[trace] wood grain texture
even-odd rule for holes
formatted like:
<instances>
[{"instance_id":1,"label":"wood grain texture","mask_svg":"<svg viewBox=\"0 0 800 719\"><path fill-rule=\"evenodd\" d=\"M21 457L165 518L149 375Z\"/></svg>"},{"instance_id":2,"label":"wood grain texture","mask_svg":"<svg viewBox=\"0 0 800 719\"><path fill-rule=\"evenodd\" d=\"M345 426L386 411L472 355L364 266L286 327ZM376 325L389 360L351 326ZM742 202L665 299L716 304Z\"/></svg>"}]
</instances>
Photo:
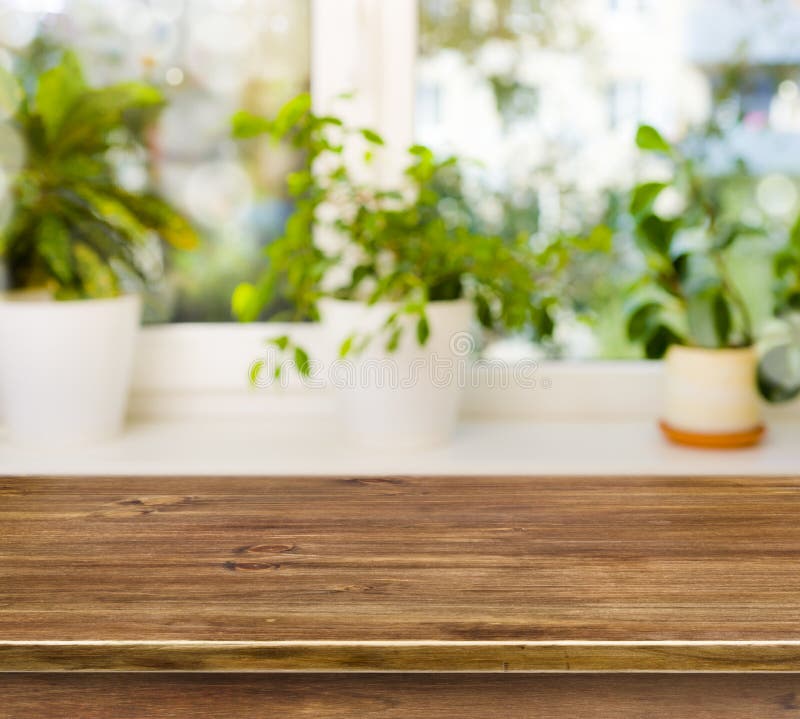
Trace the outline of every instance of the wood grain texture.
<instances>
[{"instance_id":1,"label":"wood grain texture","mask_svg":"<svg viewBox=\"0 0 800 719\"><path fill-rule=\"evenodd\" d=\"M800 478L267 478L8 478L0 480L0 670L212 670L649 671L800 671Z\"/></svg>"},{"instance_id":2,"label":"wood grain texture","mask_svg":"<svg viewBox=\"0 0 800 719\"><path fill-rule=\"evenodd\" d=\"M603 719L781 719L800 717L800 677L793 675L585 675L280 675L77 675L0 675L3 700L0 715L6 719L62 719L66 717L89 719L195 719L200 716L233 719L262 719L266 717L330 719L477 719L501 715L505 719L547 719L587 717Z\"/></svg>"}]
</instances>

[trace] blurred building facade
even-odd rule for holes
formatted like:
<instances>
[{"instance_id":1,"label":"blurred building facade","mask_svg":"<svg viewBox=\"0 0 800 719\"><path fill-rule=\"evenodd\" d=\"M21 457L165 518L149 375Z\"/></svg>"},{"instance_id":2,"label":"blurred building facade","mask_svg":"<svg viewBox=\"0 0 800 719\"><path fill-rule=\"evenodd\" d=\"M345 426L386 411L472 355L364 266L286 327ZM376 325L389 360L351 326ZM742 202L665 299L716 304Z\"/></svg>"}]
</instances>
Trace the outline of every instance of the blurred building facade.
<instances>
[{"instance_id":1,"label":"blurred building facade","mask_svg":"<svg viewBox=\"0 0 800 719\"><path fill-rule=\"evenodd\" d=\"M742 156L756 173L777 170L799 175L800 125L800 4L787 0L577 0L571 4L571 32L579 39L569 42L554 36L541 41L526 38L524 28L514 31L512 14L498 20L512 25L506 37L490 36L481 48L468 54L453 46L427 52L419 64L417 123L420 140L475 157L491 169L498 182L514 183L515 175L528 175L524 168L558 164L559 179L589 190L612 186L629 180L635 153L632 138L638 123L651 123L675 140L691 129L714 121L724 135L724 153ZM481 11L491 14L502 3L470 2L471 22L480 26ZM442 12L459 12L458 3L430 0ZM505 85L505 98L492 91Z\"/></svg>"}]
</instances>

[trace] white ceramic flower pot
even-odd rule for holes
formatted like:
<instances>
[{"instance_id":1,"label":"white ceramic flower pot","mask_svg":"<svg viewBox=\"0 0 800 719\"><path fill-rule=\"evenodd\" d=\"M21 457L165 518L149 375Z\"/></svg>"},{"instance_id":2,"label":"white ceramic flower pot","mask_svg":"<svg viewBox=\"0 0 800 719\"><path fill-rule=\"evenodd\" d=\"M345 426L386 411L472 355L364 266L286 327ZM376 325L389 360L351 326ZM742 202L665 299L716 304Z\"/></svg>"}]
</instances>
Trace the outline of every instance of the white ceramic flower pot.
<instances>
[{"instance_id":1,"label":"white ceramic flower pot","mask_svg":"<svg viewBox=\"0 0 800 719\"><path fill-rule=\"evenodd\" d=\"M423 348L419 346L416 335L416 320L410 317L403 319L405 330L397 351L390 353L386 350L386 335L375 336L364 352L335 363L330 369L331 380L335 387L343 431L351 439L362 446L391 449L419 448L444 443L451 437L456 427L473 342L471 333L472 305L468 300L429 303L427 313L431 335ZM330 345L338 348L344 339L354 334L376 333L397 306L388 302L369 306L363 303L327 299L321 302L320 309Z\"/></svg>"},{"instance_id":2,"label":"white ceramic flower pot","mask_svg":"<svg viewBox=\"0 0 800 719\"><path fill-rule=\"evenodd\" d=\"M680 346L672 346L668 352L665 362L664 409L661 424L668 436L680 442L709 446L741 446L757 442L763 434L762 407L756 384L758 358L755 348L709 349Z\"/></svg>"},{"instance_id":3,"label":"white ceramic flower pot","mask_svg":"<svg viewBox=\"0 0 800 719\"><path fill-rule=\"evenodd\" d=\"M87 444L109 438L120 432L125 414L141 312L141 300L136 294L111 299L59 302L48 299L32 300L9 295L0 302L0 396L3 402L2 417L12 440L25 444L43 446Z\"/></svg>"}]
</instances>

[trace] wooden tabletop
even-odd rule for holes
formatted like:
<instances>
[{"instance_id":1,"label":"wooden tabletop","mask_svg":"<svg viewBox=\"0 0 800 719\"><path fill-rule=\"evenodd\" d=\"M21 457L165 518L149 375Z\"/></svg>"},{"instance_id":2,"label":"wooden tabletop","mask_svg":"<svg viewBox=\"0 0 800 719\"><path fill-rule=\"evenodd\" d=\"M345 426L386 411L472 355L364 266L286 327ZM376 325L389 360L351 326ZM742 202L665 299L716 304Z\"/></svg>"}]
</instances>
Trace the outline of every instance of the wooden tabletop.
<instances>
[{"instance_id":1,"label":"wooden tabletop","mask_svg":"<svg viewBox=\"0 0 800 719\"><path fill-rule=\"evenodd\" d=\"M1 675L3 719L195 719L199 717L309 719L484 719L497 716L510 719L795 719L800 713L800 676L783 673L741 675L720 673L684 674L395 674L349 674L137 673L56 674L27 673Z\"/></svg>"},{"instance_id":2,"label":"wooden tabletop","mask_svg":"<svg viewBox=\"0 0 800 719\"><path fill-rule=\"evenodd\" d=\"M458 477L372 478L87 478L11 477L0 479L0 670L7 671L226 671L800 671L800 478L492 478Z\"/></svg>"}]
</instances>

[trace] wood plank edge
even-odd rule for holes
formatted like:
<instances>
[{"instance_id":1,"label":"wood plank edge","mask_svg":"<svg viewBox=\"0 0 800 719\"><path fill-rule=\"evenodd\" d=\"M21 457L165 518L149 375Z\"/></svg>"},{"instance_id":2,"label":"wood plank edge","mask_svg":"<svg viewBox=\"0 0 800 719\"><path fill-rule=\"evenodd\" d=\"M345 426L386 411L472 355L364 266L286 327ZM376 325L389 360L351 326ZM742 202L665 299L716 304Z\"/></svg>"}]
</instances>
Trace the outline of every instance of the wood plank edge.
<instances>
[{"instance_id":1,"label":"wood plank edge","mask_svg":"<svg viewBox=\"0 0 800 719\"><path fill-rule=\"evenodd\" d=\"M800 672L800 641L718 641L523 642L371 641L331 642L124 641L0 641L0 672L434 672L569 672Z\"/></svg>"}]
</instances>

